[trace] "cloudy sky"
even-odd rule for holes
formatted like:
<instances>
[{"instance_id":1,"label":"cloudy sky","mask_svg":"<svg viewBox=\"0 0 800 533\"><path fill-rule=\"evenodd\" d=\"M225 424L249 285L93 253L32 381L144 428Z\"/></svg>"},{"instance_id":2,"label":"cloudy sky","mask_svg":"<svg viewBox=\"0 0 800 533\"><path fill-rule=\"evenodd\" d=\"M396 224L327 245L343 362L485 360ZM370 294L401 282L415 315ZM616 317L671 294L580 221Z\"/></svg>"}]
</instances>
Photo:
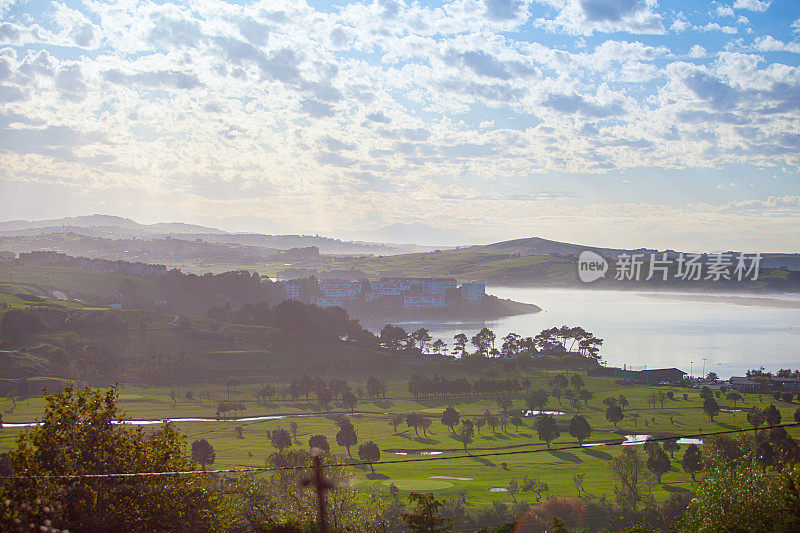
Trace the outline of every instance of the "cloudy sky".
<instances>
[{"instance_id":1,"label":"cloudy sky","mask_svg":"<svg viewBox=\"0 0 800 533\"><path fill-rule=\"evenodd\" d=\"M183 221L242 231L337 234L401 223L423 223L475 242L534 236L602 245L749 251L800 251L800 3L796 0L533 0L376 1L348 2L94 1L0 0L0 219L35 219L98 213L124 215L144 222Z\"/></svg>"}]
</instances>

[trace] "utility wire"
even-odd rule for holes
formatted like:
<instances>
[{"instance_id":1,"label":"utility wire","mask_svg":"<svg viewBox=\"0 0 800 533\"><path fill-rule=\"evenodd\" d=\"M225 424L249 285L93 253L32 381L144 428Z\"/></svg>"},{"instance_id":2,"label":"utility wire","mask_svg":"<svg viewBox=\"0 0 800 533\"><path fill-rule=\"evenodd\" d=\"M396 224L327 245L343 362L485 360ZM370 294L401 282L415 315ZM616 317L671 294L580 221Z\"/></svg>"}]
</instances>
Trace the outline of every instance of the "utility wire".
<instances>
[{"instance_id":1,"label":"utility wire","mask_svg":"<svg viewBox=\"0 0 800 533\"><path fill-rule=\"evenodd\" d=\"M82 479L148 477L214 474L237 473L249 473L313 469L313 465L294 465L279 467L255 467L207 470L113 473L22 476L0 476L0 479ZM626 440L622 440L590 445L575 445L557 448L541 448L530 450L517 450L443 456L422 457L371 462L341 463L324 465L324 467L347 467L394 464L450 460L539 453L564 451L625 445L637 445L639 441L632 443ZM660 442L681 439L708 437L770 429L782 427L798 427L800 423L789 423L755 428L746 428L706 433L698 433L678 436L646 439L651 442Z\"/></svg>"}]
</instances>

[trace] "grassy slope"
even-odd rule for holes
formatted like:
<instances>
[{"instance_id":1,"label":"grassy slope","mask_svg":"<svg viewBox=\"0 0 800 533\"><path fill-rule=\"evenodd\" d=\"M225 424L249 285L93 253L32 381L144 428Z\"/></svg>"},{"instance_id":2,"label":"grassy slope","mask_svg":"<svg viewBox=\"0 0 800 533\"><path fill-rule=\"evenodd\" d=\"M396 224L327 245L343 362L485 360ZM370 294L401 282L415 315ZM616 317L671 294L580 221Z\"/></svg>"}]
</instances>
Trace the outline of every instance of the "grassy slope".
<instances>
[{"instance_id":1,"label":"grassy slope","mask_svg":"<svg viewBox=\"0 0 800 533\"><path fill-rule=\"evenodd\" d=\"M496 499L511 501L510 495L489 493L488 488L506 486L511 478L540 478L550 485L551 493L574 495L573 474L586 473L585 488L592 494L612 494L608 463L620 451L619 446L570 451L545 451L539 453L376 466L376 475L363 467L356 467L357 485L365 491L375 486L383 488L392 481L405 490L435 490L439 496L455 497L460 489L466 490L468 502L484 504ZM587 378L587 385L596 395L583 412L595 429L590 441L606 441L620 438L619 434L652 434L662 436L747 427L744 413L722 413L713 423L702 413L697 392L674 388L676 400L666 401L664 409L648 410L646 397L657 390L670 390L666 387L622 388L606 378ZM447 405L452 405L464 415L477 416L487 409L498 412L493 397L478 399L411 399L406 390L406 376L398 376L390 383L389 400L360 402L356 410L364 414L353 419L361 442L373 439L383 449L407 449L460 450L439 456L462 455L461 443L454 439L449 429L439 423L438 416ZM204 437L217 448L217 467L261 466L265 455L274 451L265 436L265 431L280 427L288 428L290 420L273 421L178 424L190 439ZM209 384L193 387L194 391L209 390L213 402L195 403L180 397L174 406L167 388L125 387L121 389L122 403L130 418L152 418L190 416L214 416L217 401L228 397L223 385ZM519 430L509 425L504 432L498 427L495 433L484 427L467 448L474 453L495 449L545 449L536 437L532 419L526 419ZM246 416L281 413L310 414L323 411L314 401L297 403L277 401L265 406L256 406L253 396L255 387L240 385L233 388L231 397L247 402ZM318 433L327 435L334 453L346 461L347 451L335 444L335 425L328 416L313 415L295 419L299 426L297 446L306 447L309 436ZM430 437L417 436L403 424L396 434L388 421L388 413L405 413L413 411L435 417ZM604 419L601 401L605 395L624 393L630 401L629 417L621 423L618 431ZM13 412L8 412L10 402L0 403L6 422L31 420L41 413L42 403L39 398L20 401ZM664 476L662 485L655 488L656 495L662 499L671 491L691 486L690 478L680 471L677 463L682 451L676 455L672 471ZM565 430L572 411L565 404L561 407L568 415L557 417L562 427L561 437L552 444L554 448L576 444ZM20 430L7 428L0 432L0 449L9 449ZM472 477L473 481L447 481L434 485L427 477L434 475ZM790 420L797 405L777 402L785 421ZM533 375L533 388L546 386L547 376ZM405 457L382 451L382 460L401 459ZM748 395L745 407L759 404L757 395ZM236 426L243 426L244 438L238 439L234 430ZM364 378L350 382L355 387L364 386ZM516 408L524 406L520 396L513 400ZM549 407L559 409L558 401L551 398ZM333 405L335 411L344 412L343 405ZM691 394L688 400L681 399L684 392ZM636 427L631 420L634 414L638 421ZM795 437L800 436L796 429L791 429Z\"/></svg>"},{"instance_id":2,"label":"grassy slope","mask_svg":"<svg viewBox=\"0 0 800 533\"><path fill-rule=\"evenodd\" d=\"M496 253L483 252L478 249L467 249L438 252L407 254L381 257L328 259L324 261L313 261L293 264L289 266L282 262L242 266L237 264L235 269L244 269L275 277L279 272L288 268L309 269L318 273L348 270L359 270L372 277L389 276L454 277L460 280L473 280L498 283L507 282L534 282L549 285L570 285L574 280L574 265L569 259L544 256L527 256L501 259ZM184 269L198 272L208 270L218 272L233 269L233 265L216 265L199 267L183 264Z\"/></svg>"},{"instance_id":3,"label":"grassy slope","mask_svg":"<svg viewBox=\"0 0 800 533\"><path fill-rule=\"evenodd\" d=\"M139 294L148 299L155 299L157 295L157 287L156 282L137 277L86 271L62 267L22 267L0 266L0 282L38 286L41 291L49 287L69 293L71 290L78 294L93 294L107 296L117 289L123 281L130 280L136 287Z\"/></svg>"}]
</instances>

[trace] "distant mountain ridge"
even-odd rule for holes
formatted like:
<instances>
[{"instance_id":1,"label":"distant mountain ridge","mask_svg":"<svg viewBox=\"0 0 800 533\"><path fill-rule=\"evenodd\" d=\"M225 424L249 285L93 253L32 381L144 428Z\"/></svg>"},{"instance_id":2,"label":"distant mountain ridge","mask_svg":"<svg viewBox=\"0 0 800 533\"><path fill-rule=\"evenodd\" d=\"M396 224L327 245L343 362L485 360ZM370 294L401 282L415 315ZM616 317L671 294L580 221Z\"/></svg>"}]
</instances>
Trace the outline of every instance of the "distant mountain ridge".
<instances>
[{"instance_id":1,"label":"distant mountain ridge","mask_svg":"<svg viewBox=\"0 0 800 533\"><path fill-rule=\"evenodd\" d=\"M206 233L217 234L228 233L220 229L178 222L147 224L142 224L128 218L111 215L94 214L90 215L33 221L21 220L16 220L0 222L0 232L4 233L46 229L63 227L78 228L118 228L163 234L178 233Z\"/></svg>"},{"instance_id":2,"label":"distant mountain ridge","mask_svg":"<svg viewBox=\"0 0 800 533\"><path fill-rule=\"evenodd\" d=\"M556 255L570 257L578 257L582 251L592 251L604 257L616 257L623 253L655 253L659 250L645 248L629 249L606 248L560 242L536 237L530 237L500 242L476 247L484 251L494 253L505 253L512 254L517 253L523 256L536 255L540 256L549 255ZM676 253L669 249L668 253Z\"/></svg>"},{"instance_id":3,"label":"distant mountain ridge","mask_svg":"<svg viewBox=\"0 0 800 533\"><path fill-rule=\"evenodd\" d=\"M20 252L19 246L8 239L26 238L30 241L24 244L26 252L36 248L36 241L42 241L41 249L52 249L53 243L49 242L49 235L73 234L109 240L152 239L167 238L263 248L271 251L316 246L322 254L339 255L390 255L428 251L434 247L411 244L394 244L377 241L348 241L317 235L272 235L256 233L235 233L204 226L179 222L163 222L151 224L142 224L128 218L110 215L94 214L90 215L33 221L19 220L0 222L0 239L5 238L7 248ZM66 248L56 250L68 253L86 253ZM60 242L55 246L67 246L66 242ZM111 246L108 242L103 248ZM131 247L126 243L125 248Z\"/></svg>"},{"instance_id":4,"label":"distant mountain ridge","mask_svg":"<svg viewBox=\"0 0 800 533\"><path fill-rule=\"evenodd\" d=\"M644 254L645 258L649 258L649 254L659 254L666 253L668 257L673 258L682 252L669 249L665 250L646 248L626 249L598 247L559 242L536 237L531 237L500 242L487 245L480 245L469 248L487 253L510 254L518 254L522 256L555 256L576 258L584 251L592 251L607 259L615 259L621 254ZM762 253L761 267L778 268L787 268L791 270L800 270L800 254L782 253ZM729 251L735 253L739 252Z\"/></svg>"},{"instance_id":5,"label":"distant mountain ridge","mask_svg":"<svg viewBox=\"0 0 800 533\"><path fill-rule=\"evenodd\" d=\"M344 237L363 241L405 244L411 244L432 247L453 247L451 246L473 244L478 240L462 231L457 229L448 229L438 228L419 222L412 222L406 223L396 222L378 229L333 232Z\"/></svg>"}]
</instances>

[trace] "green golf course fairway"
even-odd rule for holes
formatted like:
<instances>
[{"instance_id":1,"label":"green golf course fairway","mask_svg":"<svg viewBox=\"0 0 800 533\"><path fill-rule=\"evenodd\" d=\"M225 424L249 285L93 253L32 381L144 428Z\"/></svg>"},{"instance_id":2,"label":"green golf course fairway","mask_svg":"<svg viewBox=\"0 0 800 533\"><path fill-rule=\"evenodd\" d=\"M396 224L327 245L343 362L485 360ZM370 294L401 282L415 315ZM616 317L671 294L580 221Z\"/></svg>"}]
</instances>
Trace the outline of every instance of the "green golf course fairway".
<instances>
[{"instance_id":1,"label":"green golf course fairway","mask_svg":"<svg viewBox=\"0 0 800 533\"><path fill-rule=\"evenodd\" d=\"M217 402L228 398L246 402L244 417L283 415L287 418L271 420L219 420L175 423L187 437L187 445L196 439L206 438L216 449L216 461L209 469L263 467L266 456L276 451L265 432L298 424L292 447L308 449L309 436L325 434L337 462L352 464L354 486L365 494L387 491L392 483L404 494L414 491L435 491L438 497L465 497L470 505L485 505L494 500L513 501L510 493L491 493L488 489L507 487L510 480L536 479L548 483L550 495L577 496L575 474L584 474L583 488L589 495L614 497L609 463L622 450L621 446L578 447L576 439L568 434L567 427L576 410L564 399L549 398L547 409L564 411L564 415L556 415L560 436L551 443L551 451L537 436L533 418L522 418L522 425L476 429L465 454L462 442L438 418L446 406L453 406L464 417L475 418L487 411L499 414L495 396L414 399L408 394L406 376L392 376L386 400L359 400L352 416L340 402L331 403L329 413L312 398L257 404L254 395L258 384L242 384L230 387L209 383L188 388L207 391L211 401L186 400L186 387L178 387L174 403L168 387L120 386L120 402L129 420L189 417L215 418ZM702 410L698 389L661 386L622 386L610 378L582 377L594 397L579 409L593 427L588 443L619 441L627 434L669 437L749 428L744 411L722 412L711 422ZM381 449L380 460L372 466L359 464L357 445L348 450L336 443L335 416L350 416L358 435L359 444L373 440ZM695 485L679 464L686 446L682 446L673 458L670 470L652 490L656 498L663 501L671 492L690 490ZM41 397L17 400L15 408L9 398L0 399L4 423L31 422L44 412ZM798 404L776 401L768 395L747 394L736 408L764 407L773 402L782 414L783 423L791 422ZM617 428L605 419L603 397L624 394L630 403ZM418 434L403 422L395 430L390 421L391 415L415 412L433 419L427 435L420 429ZM548 380L556 373L518 372L511 377L532 379L531 389L548 388ZM0 452L10 449L24 428L3 428L0 432ZM647 397L660 391L673 392L674 398L665 400L664 408L648 406ZM525 408L524 395L512 395L511 411ZM536 494L521 492L515 498L535 502ZM470 477L470 481L434 479L430 476ZM365 377L350 375L349 383L355 388ZM723 409L735 407L723 396L717 400ZM442 451L437 455L414 455L419 451ZM800 435L797 427L788 428L794 438ZM158 425L146 426L145 431L157 430Z\"/></svg>"}]
</instances>

